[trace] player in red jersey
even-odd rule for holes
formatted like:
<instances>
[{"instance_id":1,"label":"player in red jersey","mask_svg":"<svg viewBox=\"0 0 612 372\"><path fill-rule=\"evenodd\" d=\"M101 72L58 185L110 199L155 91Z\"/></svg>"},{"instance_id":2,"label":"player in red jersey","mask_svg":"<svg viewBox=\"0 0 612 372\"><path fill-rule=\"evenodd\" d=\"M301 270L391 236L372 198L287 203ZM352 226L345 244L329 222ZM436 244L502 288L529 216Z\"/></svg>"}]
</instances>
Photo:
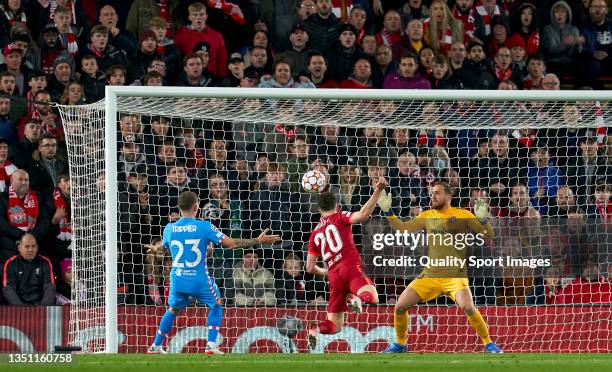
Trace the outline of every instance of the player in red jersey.
<instances>
[{"instance_id":1,"label":"player in red jersey","mask_svg":"<svg viewBox=\"0 0 612 372\"><path fill-rule=\"evenodd\" d=\"M378 295L375 287L372 282L363 272L361 258L354 242L352 231L352 224L358 224L368 219L376 206L381 191L385 189L387 182L384 178L380 178L370 198L362 207L360 211L354 213L341 211L337 206L337 199L333 193L326 191L321 193L319 203L320 221L311 233L308 248L306 270L310 273L328 278L330 294L327 309L327 319L313 324L309 331L308 340L309 346L312 350L316 345L318 333L325 334L333 334L341 331L344 321L344 312L348 309L347 300L351 308L357 313L362 312L362 302L373 304L378 303ZM316 265L319 257L325 262L325 268Z\"/></svg>"}]
</instances>

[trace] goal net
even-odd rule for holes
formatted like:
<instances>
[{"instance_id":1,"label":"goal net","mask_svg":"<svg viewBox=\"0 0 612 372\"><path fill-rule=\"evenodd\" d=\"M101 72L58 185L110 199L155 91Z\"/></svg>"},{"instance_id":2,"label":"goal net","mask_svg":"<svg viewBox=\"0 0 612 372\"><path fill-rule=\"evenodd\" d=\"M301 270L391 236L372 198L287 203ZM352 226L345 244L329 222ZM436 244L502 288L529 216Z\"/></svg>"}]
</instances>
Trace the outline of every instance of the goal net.
<instances>
[{"instance_id":1,"label":"goal net","mask_svg":"<svg viewBox=\"0 0 612 372\"><path fill-rule=\"evenodd\" d=\"M477 199L487 200L496 237L479 246L467 242L466 267L473 299L488 324L491 337L507 352L612 352L611 309L612 270L608 231L612 220L612 139L608 137L612 95L607 92L491 92L457 91L399 92L304 90L129 88L109 89L106 101L89 105L60 107L69 149L74 237L73 278L76 289L71 307L70 342L89 352L144 352L152 342L167 301L172 260L160 247L162 228L178 218L177 197L184 190L196 191L200 199L200 217L209 220L230 238L251 238L268 228L283 239L275 245L233 250L210 246L207 267L218 286L225 306L219 344L225 352L378 352L395 340L392 309L402 291L430 263L426 244L409 244L387 224L378 206L369 220L352 228L365 271L377 288L380 304L365 307L363 314L346 313L344 329L334 335L322 336L316 350L308 351L305 338L310 321L325 319L329 290L327 281L304 272L309 234L319 221L318 195L302 191L301 178L311 168L324 173L343 211L358 211L369 197L378 176L388 179L394 214L407 220L430 208L430 191L436 181L446 181L453 195L452 206L472 210ZM408 344L413 351L462 352L481 351L483 347L464 314L441 290L440 295L410 310ZM202 352L206 343L206 307L195 304L182 313L168 339L168 352Z\"/></svg>"}]
</instances>

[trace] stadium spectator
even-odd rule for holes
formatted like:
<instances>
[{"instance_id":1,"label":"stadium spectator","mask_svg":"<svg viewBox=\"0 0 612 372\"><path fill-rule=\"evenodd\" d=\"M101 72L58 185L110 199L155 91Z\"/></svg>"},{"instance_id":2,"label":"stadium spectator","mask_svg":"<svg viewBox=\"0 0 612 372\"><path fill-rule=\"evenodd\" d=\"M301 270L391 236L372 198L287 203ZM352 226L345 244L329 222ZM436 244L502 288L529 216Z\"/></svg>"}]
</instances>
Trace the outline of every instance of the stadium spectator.
<instances>
[{"instance_id":1,"label":"stadium spectator","mask_svg":"<svg viewBox=\"0 0 612 372\"><path fill-rule=\"evenodd\" d=\"M0 5L1 16L0 17L0 45L5 45L9 44L10 40L10 36L11 26L17 22L26 23L27 19L25 10L22 6L21 1L3 1Z\"/></svg>"},{"instance_id":2,"label":"stadium spectator","mask_svg":"<svg viewBox=\"0 0 612 372\"><path fill-rule=\"evenodd\" d=\"M126 141L119 144L120 150L118 160L117 171L118 169L117 181L120 189L128 186L126 184L128 176L137 166L146 164L146 158L142 151L142 146L130 141Z\"/></svg>"},{"instance_id":3,"label":"stadium spectator","mask_svg":"<svg viewBox=\"0 0 612 372\"><path fill-rule=\"evenodd\" d=\"M184 191L189 190L199 193L203 192L199 187L196 179L191 179L187 174L187 169L185 165L179 162L177 162L166 167L166 173L163 177L159 178L157 183L151 182L151 185L157 185L156 190L151 192L152 194L159 195L159 214L161 221L160 225L163 226L169 222L172 222L174 218L178 217L178 210L176 202L180 193Z\"/></svg>"},{"instance_id":4,"label":"stadium spectator","mask_svg":"<svg viewBox=\"0 0 612 372\"><path fill-rule=\"evenodd\" d=\"M429 79L430 84L433 89L458 89L458 85L455 79L454 79L450 70L448 59L443 55L437 55L434 59L432 63L432 73Z\"/></svg>"},{"instance_id":5,"label":"stadium spectator","mask_svg":"<svg viewBox=\"0 0 612 372\"><path fill-rule=\"evenodd\" d=\"M493 206L505 207L508 203L508 197L510 194L510 189L517 182L524 182L527 166L527 159L518 155L518 149L510 149L507 135L502 132L497 132L491 139L489 157L479 159L477 169L472 171L474 175L478 174L477 178L470 177L472 181L472 187L488 188Z\"/></svg>"},{"instance_id":6,"label":"stadium spectator","mask_svg":"<svg viewBox=\"0 0 612 372\"><path fill-rule=\"evenodd\" d=\"M139 144L143 143L143 129L141 121L141 116L136 114L131 114L124 113L120 114L119 131L121 141L130 142L134 142Z\"/></svg>"},{"instance_id":7,"label":"stadium spectator","mask_svg":"<svg viewBox=\"0 0 612 372\"><path fill-rule=\"evenodd\" d=\"M51 233L55 239L54 243L50 245L46 252L49 257L55 262L59 262L60 259L72 257L72 253L69 247L72 241L72 222L71 199L71 183L69 175L65 174L59 175L57 184L52 193L53 207L51 211L53 215L51 219Z\"/></svg>"},{"instance_id":8,"label":"stadium spectator","mask_svg":"<svg viewBox=\"0 0 612 372\"><path fill-rule=\"evenodd\" d=\"M177 149L174 142L174 139L170 138L166 138L161 145L154 147L156 148L155 157L152 161L148 159L147 164L151 165L150 174L152 184L161 184L165 175L168 173L168 167L174 166L177 160Z\"/></svg>"},{"instance_id":9,"label":"stadium spectator","mask_svg":"<svg viewBox=\"0 0 612 372\"><path fill-rule=\"evenodd\" d=\"M431 47L426 46L420 49L418 56L418 66L419 66L418 70L420 75L427 79L430 77L432 70L432 65L435 54Z\"/></svg>"},{"instance_id":10,"label":"stadium spectator","mask_svg":"<svg viewBox=\"0 0 612 372\"><path fill-rule=\"evenodd\" d=\"M322 294L323 290L321 283L307 277L304 271L304 264L301 258L296 253L289 253L284 259L282 277L276 280L275 286L276 290L277 305L303 305L307 304L312 305L323 305L326 303Z\"/></svg>"},{"instance_id":11,"label":"stadium spectator","mask_svg":"<svg viewBox=\"0 0 612 372\"><path fill-rule=\"evenodd\" d=\"M338 83L333 79L331 79L327 71L327 62L324 56L320 53L315 51L310 53L306 70L306 77L318 88L338 88Z\"/></svg>"},{"instance_id":12,"label":"stadium spectator","mask_svg":"<svg viewBox=\"0 0 612 372\"><path fill-rule=\"evenodd\" d=\"M106 84L112 86L121 86L126 85L127 81L127 71L125 67L121 65L112 65L106 70L105 75Z\"/></svg>"},{"instance_id":13,"label":"stadium spectator","mask_svg":"<svg viewBox=\"0 0 612 372\"><path fill-rule=\"evenodd\" d=\"M41 71L33 71L28 78L28 87L29 89L26 94L26 98L32 100L39 91L47 89L47 76ZM33 109L33 103L28 103L28 109L31 110Z\"/></svg>"},{"instance_id":14,"label":"stadium spectator","mask_svg":"<svg viewBox=\"0 0 612 372\"><path fill-rule=\"evenodd\" d=\"M587 216L591 218L595 219L600 223L606 225L610 224L612 221L612 203L610 199L611 195L610 191L610 187L606 184L598 184L595 188L594 196L592 202L588 204L587 211Z\"/></svg>"},{"instance_id":15,"label":"stadium spectator","mask_svg":"<svg viewBox=\"0 0 612 372\"><path fill-rule=\"evenodd\" d=\"M495 86L498 86L501 81L507 80L511 81L519 87L522 83L522 74L520 70L516 68L512 63L511 53L509 49L505 47L500 47L497 51L494 60L495 63L493 71L495 80L494 81Z\"/></svg>"},{"instance_id":16,"label":"stadium spectator","mask_svg":"<svg viewBox=\"0 0 612 372\"><path fill-rule=\"evenodd\" d=\"M146 31L141 34L139 38L139 48L136 55L134 57L133 62L130 66L131 69L130 76L135 79L141 79L147 71L147 67L150 66L154 59L158 60L162 58L157 52L157 37L153 31Z\"/></svg>"},{"instance_id":17,"label":"stadium spectator","mask_svg":"<svg viewBox=\"0 0 612 372\"><path fill-rule=\"evenodd\" d=\"M454 18L462 23L464 35L464 42L466 43L475 38L484 41L486 34L482 15L476 11L476 5L474 0L455 0L452 9L452 14Z\"/></svg>"},{"instance_id":18,"label":"stadium spectator","mask_svg":"<svg viewBox=\"0 0 612 372\"><path fill-rule=\"evenodd\" d=\"M109 32L109 38L108 43L124 53L129 58L136 56L138 48L138 43L134 34L130 31L118 28L118 16L114 7L110 5L105 5L100 8L99 15L99 23L107 28Z\"/></svg>"},{"instance_id":19,"label":"stadium spectator","mask_svg":"<svg viewBox=\"0 0 612 372\"><path fill-rule=\"evenodd\" d=\"M505 46L509 48L511 52L512 62L516 68L520 69L525 75L527 67L527 60L526 47L522 39L518 39L513 41L514 42L509 41L505 43Z\"/></svg>"},{"instance_id":20,"label":"stadium spectator","mask_svg":"<svg viewBox=\"0 0 612 372\"><path fill-rule=\"evenodd\" d=\"M228 73L225 78L220 81L219 85L225 87L239 87L241 81L244 77L245 69L244 59L240 53L232 53L228 61Z\"/></svg>"},{"instance_id":21,"label":"stadium spectator","mask_svg":"<svg viewBox=\"0 0 612 372\"><path fill-rule=\"evenodd\" d=\"M50 197L52 192L59 180L60 175L68 172L68 164L58 158L58 141L52 133L43 133L39 140L38 147L38 151L33 153L31 162L28 167L28 171L31 188L38 193L46 197Z\"/></svg>"},{"instance_id":22,"label":"stadium spectator","mask_svg":"<svg viewBox=\"0 0 612 372\"><path fill-rule=\"evenodd\" d=\"M371 64L369 58L365 57L359 57L354 64L353 71L351 75L346 79L339 82L339 87L346 89L370 89L374 87L372 79Z\"/></svg>"},{"instance_id":23,"label":"stadium spectator","mask_svg":"<svg viewBox=\"0 0 612 372\"><path fill-rule=\"evenodd\" d=\"M317 8L315 0L301 0L300 2L299 0L299 5L297 6L298 10L298 16L299 20L304 21L311 15L316 13Z\"/></svg>"},{"instance_id":24,"label":"stadium spectator","mask_svg":"<svg viewBox=\"0 0 612 372\"><path fill-rule=\"evenodd\" d=\"M455 72L461 69L467 56L465 45L461 41L457 41L452 44L448 52L451 71Z\"/></svg>"},{"instance_id":25,"label":"stadium spectator","mask_svg":"<svg viewBox=\"0 0 612 372\"><path fill-rule=\"evenodd\" d=\"M356 43L356 31L353 25L347 24L343 24L338 29L339 35L338 40L333 43L327 50L328 71L331 78L337 81L342 81L348 78L351 73L353 66L357 60L363 53L360 47Z\"/></svg>"},{"instance_id":26,"label":"stadium spectator","mask_svg":"<svg viewBox=\"0 0 612 372\"><path fill-rule=\"evenodd\" d=\"M608 13L608 6L605 0L592 0L589 6L589 15L590 21L584 23L581 32L585 40L583 48L584 56L584 72L586 83L595 87L602 87L597 78L603 75L608 75L612 74L612 21L607 17Z\"/></svg>"},{"instance_id":27,"label":"stadium spectator","mask_svg":"<svg viewBox=\"0 0 612 372\"><path fill-rule=\"evenodd\" d=\"M175 44L184 56L190 53L199 42L207 42L210 46L210 60L207 67L208 71L218 77L225 77L227 70L227 63L228 55L223 37L219 32L208 26L206 22L208 18L207 9L205 5L199 2L190 4L188 8L190 24L178 30L175 39Z\"/></svg>"},{"instance_id":28,"label":"stadium spectator","mask_svg":"<svg viewBox=\"0 0 612 372\"><path fill-rule=\"evenodd\" d=\"M567 216L570 211L576 207L576 198L574 192L570 187L566 186L562 186L558 188L554 203L549 207L548 212L548 216L553 217L558 217L562 218Z\"/></svg>"},{"instance_id":29,"label":"stadium spectator","mask_svg":"<svg viewBox=\"0 0 612 372\"><path fill-rule=\"evenodd\" d=\"M508 40L510 31L505 19L506 18L498 17L492 21L492 32L487 41L486 40L487 51L487 55L489 58L493 58L501 46L502 47L507 47L509 50L508 44L509 44Z\"/></svg>"},{"instance_id":30,"label":"stadium spectator","mask_svg":"<svg viewBox=\"0 0 612 372\"><path fill-rule=\"evenodd\" d=\"M54 305L56 292L55 285L55 281L52 264L48 258L39 254L37 240L33 234L25 233L20 238L18 242L18 254L14 255L5 262L3 266L3 283L2 292L9 305Z\"/></svg>"},{"instance_id":31,"label":"stadium spectator","mask_svg":"<svg viewBox=\"0 0 612 372\"><path fill-rule=\"evenodd\" d=\"M307 44L309 39L308 34L303 24L297 23L293 25L289 39L291 44L290 48L283 52L275 55L275 63L282 60L285 61L291 66L292 76L295 80L301 72L306 68L310 51L307 47Z\"/></svg>"},{"instance_id":32,"label":"stadium spectator","mask_svg":"<svg viewBox=\"0 0 612 372\"><path fill-rule=\"evenodd\" d=\"M83 91L89 102L96 102L104 97L104 92L106 83L105 80L105 74L98 69L96 58L90 54L86 54L81 59L80 66L81 64L81 73L78 75L83 87Z\"/></svg>"},{"instance_id":33,"label":"stadium spectator","mask_svg":"<svg viewBox=\"0 0 612 372\"><path fill-rule=\"evenodd\" d=\"M538 22L538 16L536 8L531 2L525 2L518 7L513 18L512 27L511 27L514 32L511 36L509 40L510 43L517 43L519 39L522 39L526 47L525 51L528 56L532 56L537 53L540 47L540 36Z\"/></svg>"},{"instance_id":34,"label":"stadium spectator","mask_svg":"<svg viewBox=\"0 0 612 372\"><path fill-rule=\"evenodd\" d=\"M16 128L15 124L11 121L9 116L11 109L11 100L7 98L0 98L0 137L4 140L6 144L12 144L17 142Z\"/></svg>"},{"instance_id":35,"label":"stadium spectator","mask_svg":"<svg viewBox=\"0 0 612 372\"><path fill-rule=\"evenodd\" d=\"M341 25L340 21L332 12L332 0L316 0L316 14L310 15L304 22L304 26L308 32L310 45L311 48L322 52L329 49L333 42L337 40L340 33L339 29Z\"/></svg>"},{"instance_id":36,"label":"stadium spectator","mask_svg":"<svg viewBox=\"0 0 612 372\"><path fill-rule=\"evenodd\" d=\"M429 17L429 9L425 3L421 0L409 0L404 2L403 6L400 9L400 13L402 17L404 24L407 24L410 20L417 19L422 21Z\"/></svg>"},{"instance_id":37,"label":"stadium spectator","mask_svg":"<svg viewBox=\"0 0 612 372\"><path fill-rule=\"evenodd\" d=\"M272 77L268 78L266 76L262 77L259 86L261 88L317 88L312 82L305 80L305 82L298 81L294 81L292 77L291 68L290 64L283 60L278 60L275 64L273 68L274 72Z\"/></svg>"},{"instance_id":38,"label":"stadium spectator","mask_svg":"<svg viewBox=\"0 0 612 372\"><path fill-rule=\"evenodd\" d=\"M20 96L24 96L27 90L25 85L27 81L27 78L31 72L31 70L22 64L22 50L17 48L18 47L12 43L7 45L3 48L4 64L0 66L0 71L6 71L15 77L16 89Z\"/></svg>"},{"instance_id":39,"label":"stadium spectator","mask_svg":"<svg viewBox=\"0 0 612 372\"><path fill-rule=\"evenodd\" d=\"M59 33L60 43L63 48L72 56L77 56L79 49L77 38L80 32L76 27L72 26L72 13L70 9L64 6L58 5L55 9L52 16L53 23Z\"/></svg>"},{"instance_id":40,"label":"stadium spectator","mask_svg":"<svg viewBox=\"0 0 612 372\"><path fill-rule=\"evenodd\" d=\"M523 89L529 90L534 89L541 89L542 85L542 80L544 76L545 70L545 63L543 58L540 54L536 54L528 58L527 65L527 70L528 74L523 78Z\"/></svg>"},{"instance_id":41,"label":"stadium spectator","mask_svg":"<svg viewBox=\"0 0 612 372\"><path fill-rule=\"evenodd\" d=\"M290 241L292 237L292 233L297 230L297 222L300 218L298 211L297 195L290 192L288 183L286 180L286 173L285 168L276 163L270 162L267 169L264 179L260 182L259 189L251 195L248 209L243 216L243 220L245 223L245 229L255 232L269 227L273 232L277 232L282 236L284 241Z\"/></svg>"},{"instance_id":42,"label":"stadium spectator","mask_svg":"<svg viewBox=\"0 0 612 372\"><path fill-rule=\"evenodd\" d=\"M175 10L179 1L175 0L162 1L150 0L136 0L132 2L127 15L126 24L126 29L134 35L138 36L149 29L151 21L155 18L161 18L166 22L170 21L171 23L175 18ZM172 28L171 26L167 28L168 34L172 34ZM166 19L160 17L162 16L166 18Z\"/></svg>"},{"instance_id":43,"label":"stadium spectator","mask_svg":"<svg viewBox=\"0 0 612 372\"><path fill-rule=\"evenodd\" d=\"M53 74L50 76L48 84L48 90L51 96L51 102L59 102L59 100L71 80L72 75L74 70L71 66L70 61L63 58L64 57L60 57L55 60L53 67Z\"/></svg>"},{"instance_id":44,"label":"stadium spectator","mask_svg":"<svg viewBox=\"0 0 612 372\"><path fill-rule=\"evenodd\" d=\"M416 73L419 66L416 55L408 54L401 56L398 71L391 74L386 77L384 83L384 89L431 89L430 82Z\"/></svg>"},{"instance_id":45,"label":"stadium spectator","mask_svg":"<svg viewBox=\"0 0 612 372\"><path fill-rule=\"evenodd\" d=\"M327 122L318 128L319 133L315 137L315 144L314 148L317 156L321 158L325 158L330 162L331 168L333 171L343 160L344 162L348 152L348 144L346 136L342 136L340 133L340 129L337 123L333 122Z\"/></svg>"},{"instance_id":46,"label":"stadium spectator","mask_svg":"<svg viewBox=\"0 0 612 372\"><path fill-rule=\"evenodd\" d=\"M440 53L444 54L448 52L452 44L457 41L463 41L463 27L460 21L456 20L453 16L447 4L444 0L433 0L430 6L430 17L424 21L424 39L432 48L435 53Z\"/></svg>"},{"instance_id":47,"label":"stadium spectator","mask_svg":"<svg viewBox=\"0 0 612 372\"><path fill-rule=\"evenodd\" d=\"M378 45L377 45L375 36L373 35L364 35L364 36L361 41L360 45L364 54L370 57L375 57L376 50Z\"/></svg>"},{"instance_id":48,"label":"stadium spectator","mask_svg":"<svg viewBox=\"0 0 612 372\"><path fill-rule=\"evenodd\" d=\"M289 147L290 154L288 158L287 175L291 192L299 192L301 185L301 178L309 169L309 161L310 147L305 136L296 136L295 140Z\"/></svg>"},{"instance_id":49,"label":"stadium spectator","mask_svg":"<svg viewBox=\"0 0 612 372\"><path fill-rule=\"evenodd\" d=\"M509 202L505 208L504 207L500 208L498 217L509 217L521 219L521 218L525 218L524 222L521 221L524 226L530 226L535 227L534 218L539 220L540 216L539 212L531 205L527 186L518 182L516 185L512 187L509 196Z\"/></svg>"},{"instance_id":50,"label":"stadium spectator","mask_svg":"<svg viewBox=\"0 0 612 372\"><path fill-rule=\"evenodd\" d=\"M176 46L173 39L168 36L168 30L172 28L170 24L164 19L160 17L153 17L148 24L149 30L154 32L157 40L157 46L156 53L163 57L164 67L163 71L157 70L166 78L166 82L174 83L178 76L182 58L181 53Z\"/></svg>"},{"instance_id":51,"label":"stadium spectator","mask_svg":"<svg viewBox=\"0 0 612 372\"><path fill-rule=\"evenodd\" d=\"M377 44L383 44L388 46L392 48L395 43L399 42L402 36L402 30L401 32L402 24L400 15L397 10L391 9L386 12L384 16L383 24L383 28L376 34L376 38Z\"/></svg>"},{"instance_id":52,"label":"stadium spectator","mask_svg":"<svg viewBox=\"0 0 612 372\"><path fill-rule=\"evenodd\" d=\"M594 194L595 184L599 181L605 180L606 166L606 161L599 152L596 141L590 137L586 137L580 140L579 146L580 150L577 156L569 160L565 174L568 175L567 185L574 189L578 199L577 204L580 208L589 204L591 198Z\"/></svg>"},{"instance_id":53,"label":"stadium spectator","mask_svg":"<svg viewBox=\"0 0 612 372\"><path fill-rule=\"evenodd\" d=\"M0 195L0 243L0 262L4 262L16 253L17 243L25 233L29 233L35 237L39 242L43 240L49 229L50 219L48 209L45 200L30 188L28 172L21 170L16 170L11 177L11 184L8 191Z\"/></svg>"},{"instance_id":54,"label":"stadium spectator","mask_svg":"<svg viewBox=\"0 0 612 372\"><path fill-rule=\"evenodd\" d=\"M400 39L400 40L393 44L392 48L393 56L393 60L398 61L401 56L408 52L415 54L419 53L421 48L426 45L423 40L424 35L423 30L423 24L421 20L417 19L410 20L406 27L404 35Z\"/></svg>"},{"instance_id":55,"label":"stadium spectator","mask_svg":"<svg viewBox=\"0 0 612 372\"><path fill-rule=\"evenodd\" d=\"M188 176L193 177L200 168L204 167L206 161L203 149L199 147L193 129L185 128L183 131L183 144L185 153L184 157L186 160L186 164L188 171Z\"/></svg>"},{"instance_id":56,"label":"stadium spectator","mask_svg":"<svg viewBox=\"0 0 612 372\"><path fill-rule=\"evenodd\" d=\"M103 25L95 25L90 32L90 42L85 48L84 53L88 53L95 56L98 67L100 71L107 71L112 66L116 65L125 66L129 66L128 60L123 52L111 44L109 42L109 29Z\"/></svg>"},{"instance_id":57,"label":"stadium spectator","mask_svg":"<svg viewBox=\"0 0 612 372\"><path fill-rule=\"evenodd\" d=\"M240 261L235 265L233 275L233 283L232 287L235 291L234 298L234 305L239 306L274 306L277 301L275 295L275 290L274 286L275 282L272 272L260 265L258 254L252 251L246 251Z\"/></svg>"},{"instance_id":58,"label":"stadium spectator","mask_svg":"<svg viewBox=\"0 0 612 372\"><path fill-rule=\"evenodd\" d=\"M356 44L361 45L361 43L366 34L366 21L368 21L367 13L366 9L362 6L358 5L354 5L350 10L348 18L348 23L355 27L356 32Z\"/></svg>"},{"instance_id":59,"label":"stadium spectator","mask_svg":"<svg viewBox=\"0 0 612 372\"><path fill-rule=\"evenodd\" d=\"M501 268L501 281L497 289L497 305L501 306L516 305L522 305L526 303L527 297L533 286L534 281L533 272L534 270L529 267L519 267L505 266ZM500 249L499 255L505 260L509 258L519 259L525 257L520 240L513 236L503 238Z\"/></svg>"},{"instance_id":60,"label":"stadium spectator","mask_svg":"<svg viewBox=\"0 0 612 372\"><path fill-rule=\"evenodd\" d=\"M547 61L547 71L562 77L574 71L577 66L575 62L579 51L585 42L585 38L581 36L578 28L572 25L572 12L571 8L566 1L561 0L555 3L550 11L551 17L551 24L544 27L542 34L542 51Z\"/></svg>"},{"instance_id":61,"label":"stadium spectator","mask_svg":"<svg viewBox=\"0 0 612 372\"><path fill-rule=\"evenodd\" d=\"M543 76L541 83L541 86L543 90L560 90L560 81L556 74L549 73Z\"/></svg>"},{"instance_id":62,"label":"stadium spectator","mask_svg":"<svg viewBox=\"0 0 612 372\"><path fill-rule=\"evenodd\" d=\"M42 31L42 35L40 39L41 67L42 71L49 76L53 73L53 66L56 60L61 57L68 61L72 60L72 56L62 45L59 36L59 32L56 26L49 24ZM74 67L74 62L72 62L72 63Z\"/></svg>"},{"instance_id":63,"label":"stadium spectator","mask_svg":"<svg viewBox=\"0 0 612 372\"><path fill-rule=\"evenodd\" d=\"M483 44L479 41L473 40L467 46L468 59L464 61L461 69L455 71L455 77L460 84L462 89L493 89L497 86L495 82L495 78L492 73L488 63L485 57Z\"/></svg>"},{"instance_id":64,"label":"stadium spectator","mask_svg":"<svg viewBox=\"0 0 612 372\"><path fill-rule=\"evenodd\" d=\"M271 64L272 63L268 63L269 59L271 62L271 56L269 56L267 51L265 48L258 46L253 46L249 54L249 62L250 66L245 69L245 74L253 77L252 72L255 72L259 78L262 76L272 73Z\"/></svg>"},{"instance_id":65,"label":"stadium spectator","mask_svg":"<svg viewBox=\"0 0 612 372\"><path fill-rule=\"evenodd\" d=\"M548 208L552 203L552 199L556 197L560 186L564 184L564 177L558 168L550 158L548 150L544 147L540 147L533 153L527 174L528 182L529 194L531 198L531 203L541 215L548 215Z\"/></svg>"},{"instance_id":66,"label":"stadium spectator","mask_svg":"<svg viewBox=\"0 0 612 372\"><path fill-rule=\"evenodd\" d=\"M12 174L18 170L17 166L11 163L8 159L8 155L9 145L7 140L0 136L0 193L7 192L8 188Z\"/></svg>"},{"instance_id":67,"label":"stadium spectator","mask_svg":"<svg viewBox=\"0 0 612 372\"><path fill-rule=\"evenodd\" d=\"M190 53L183 58L183 73L179 77L176 86L196 87L204 87L212 85L212 77L208 71L206 71L201 58L195 53Z\"/></svg>"},{"instance_id":68,"label":"stadium spectator","mask_svg":"<svg viewBox=\"0 0 612 372\"><path fill-rule=\"evenodd\" d=\"M222 139L214 139L209 142L208 149L206 153L207 157L205 168L198 170L196 177L196 179L206 182L210 174L221 174L227 181L230 170L228 166L227 157L228 155L226 142ZM200 187L205 190L207 185L204 184Z\"/></svg>"},{"instance_id":69,"label":"stadium spectator","mask_svg":"<svg viewBox=\"0 0 612 372\"><path fill-rule=\"evenodd\" d=\"M41 133L41 124L39 119L30 118L24 122L24 137L21 141L13 143L9 148L9 158L19 169L26 169L32 160L32 154L37 149L39 140Z\"/></svg>"},{"instance_id":70,"label":"stadium spectator","mask_svg":"<svg viewBox=\"0 0 612 372\"><path fill-rule=\"evenodd\" d=\"M420 208L426 205L427 199L419 173L419 167L415 155L408 151L404 151L398 155L397 166L391 169L389 175L389 180L391 188L397 192L395 196L399 198L400 203L395 211L398 216L409 217L416 215L414 213L420 213Z\"/></svg>"},{"instance_id":71,"label":"stadium spectator","mask_svg":"<svg viewBox=\"0 0 612 372\"><path fill-rule=\"evenodd\" d=\"M372 79L376 88L383 88L384 80L386 76L397 71L397 63L393 62L392 51L390 47L384 44L380 44L376 49L375 59L376 63L374 64L372 73L373 75Z\"/></svg>"}]
</instances>

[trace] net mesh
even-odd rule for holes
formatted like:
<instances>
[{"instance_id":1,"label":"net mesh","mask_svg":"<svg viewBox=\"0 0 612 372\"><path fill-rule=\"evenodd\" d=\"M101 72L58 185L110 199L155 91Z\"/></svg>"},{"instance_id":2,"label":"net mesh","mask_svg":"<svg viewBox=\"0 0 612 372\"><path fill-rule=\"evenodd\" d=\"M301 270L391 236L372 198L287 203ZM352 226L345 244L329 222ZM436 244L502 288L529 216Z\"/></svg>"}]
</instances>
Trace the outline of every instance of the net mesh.
<instances>
[{"instance_id":1,"label":"net mesh","mask_svg":"<svg viewBox=\"0 0 612 372\"><path fill-rule=\"evenodd\" d=\"M118 186L118 311L120 352L144 352L153 339L168 296L170 259L160 248L162 227L178 218L177 195L187 189L195 191L201 199L200 214L233 238L251 238L267 227L283 237L282 243L255 249L256 261L241 258L246 251L211 248L207 267L220 288L225 307L221 347L233 352L307 351L304 336L309 321L325 318L329 290L326 281L303 272L309 234L319 220L317 195L302 191L300 181L306 170L315 169L326 174L343 210L356 211L367 201L377 176L388 177L395 214L408 220L429 207L432 183L441 179L451 185L454 206L471 209L477 197L489 200L497 238L493 250L503 250L510 255L552 258L553 268L510 270L473 274L470 284L476 305L480 307L494 339L507 351L610 351L610 259L606 230L612 211L609 201L612 149L606 136L611 102L524 101L432 101L232 99L120 97L117 102ZM105 224L104 219L104 104L60 107L68 144L73 195L73 273L76 291L71 310L70 341L90 351L104 351ZM368 307L363 315L348 314L342 333L324 337L315 351L376 351L394 341L393 306L403 289L420 272L418 267L385 267L375 264L374 234L390 230L377 207L370 221L352 229L368 275L375 281L381 305ZM481 351L478 338L463 314L444 296L411 310L409 337L412 351ZM172 334L168 346L172 352L202 352L205 344L205 307L190 307ZM406 248L394 246L385 251L388 258L404 256Z\"/></svg>"}]
</instances>

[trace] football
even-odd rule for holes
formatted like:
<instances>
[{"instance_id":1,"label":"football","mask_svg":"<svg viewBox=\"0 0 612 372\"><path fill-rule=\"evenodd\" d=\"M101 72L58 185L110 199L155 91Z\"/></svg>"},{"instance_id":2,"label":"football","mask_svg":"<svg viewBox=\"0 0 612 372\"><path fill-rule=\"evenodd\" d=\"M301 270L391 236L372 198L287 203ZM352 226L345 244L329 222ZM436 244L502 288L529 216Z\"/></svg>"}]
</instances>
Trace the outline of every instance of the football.
<instances>
[{"instance_id":1,"label":"football","mask_svg":"<svg viewBox=\"0 0 612 372\"><path fill-rule=\"evenodd\" d=\"M324 175L320 172L316 170L310 170L305 173L302 179L302 186L305 191L314 193L318 193L322 191L325 187L327 185L327 181Z\"/></svg>"}]
</instances>

